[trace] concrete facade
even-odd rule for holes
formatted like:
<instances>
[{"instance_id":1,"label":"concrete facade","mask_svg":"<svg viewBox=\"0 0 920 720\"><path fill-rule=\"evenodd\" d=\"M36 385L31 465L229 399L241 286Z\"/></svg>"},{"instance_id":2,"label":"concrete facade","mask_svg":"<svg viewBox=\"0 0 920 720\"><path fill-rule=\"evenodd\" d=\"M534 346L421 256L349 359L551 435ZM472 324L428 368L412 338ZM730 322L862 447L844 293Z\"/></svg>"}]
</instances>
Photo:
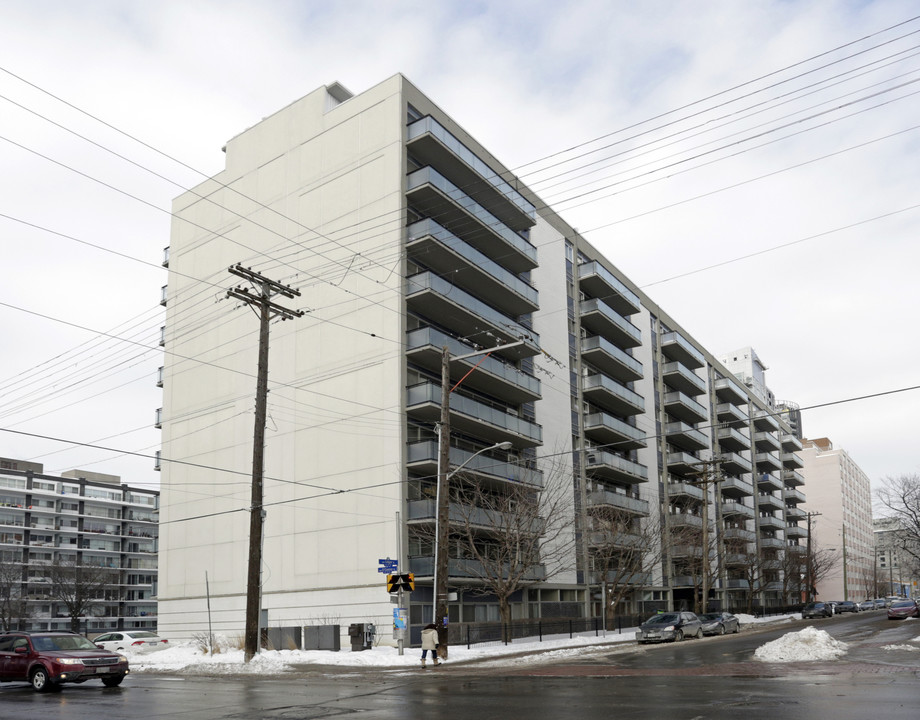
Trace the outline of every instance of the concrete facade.
<instances>
[{"instance_id":1,"label":"concrete facade","mask_svg":"<svg viewBox=\"0 0 920 720\"><path fill-rule=\"evenodd\" d=\"M875 597L875 541L872 516L872 496L869 478L843 449L835 449L829 438L804 439L801 455L804 465L803 473L808 487L808 506L821 514L812 520L812 539L818 548L833 549L839 553L840 561L825 578L817 583L817 599L822 600L849 600L858 601Z\"/></svg>"},{"instance_id":2,"label":"concrete facade","mask_svg":"<svg viewBox=\"0 0 920 720\"><path fill-rule=\"evenodd\" d=\"M250 310L224 298L223 289L238 283L226 270L238 262L302 292L300 299L282 303L307 315L271 327L269 421L266 437L263 605L269 625L373 622L387 634L392 610L377 560L392 557L417 577L408 612L413 628L430 621L433 518L442 345L455 357L494 347L493 355L452 362L451 383L464 379L451 396L451 467L503 441L513 450L485 452L471 471L498 496L522 482L536 490L560 487L570 496L571 551L558 568L533 568L544 580L512 597L514 617L583 616L600 612L596 555L602 511L615 510L636 527L662 521L661 552L636 575L624 611L692 605L701 595L699 552L688 539L703 526L703 501L713 543L707 573L711 605L784 604L801 583L782 567L787 554L801 557L804 544L799 442L771 405L744 384L407 79L397 75L354 97L338 84L316 90L228 141L226 170L175 200L164 327L160 623L172 635L189 636L206 625L209 600L215 631L240 632L245 601L249 490L258 323ZM476 573L451 556L451 623L497 619L495 603L476 594ZM717 458L717 483L693 485L701 464ZM767 554L754 582L746 570L752 554ZM690 528L677 549L666 539L680 528ZM484 527L482 543L496 542Z\"/></svg>"}]
</instances>

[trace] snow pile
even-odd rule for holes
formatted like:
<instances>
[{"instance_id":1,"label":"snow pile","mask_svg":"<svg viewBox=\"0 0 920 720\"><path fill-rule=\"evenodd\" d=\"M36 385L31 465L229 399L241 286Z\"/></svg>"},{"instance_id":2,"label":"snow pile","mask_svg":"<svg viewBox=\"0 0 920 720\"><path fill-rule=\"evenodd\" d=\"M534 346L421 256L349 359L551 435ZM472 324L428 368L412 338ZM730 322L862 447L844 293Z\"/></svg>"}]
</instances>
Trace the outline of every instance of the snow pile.
<instances>
[{"instance_id":1,"label":"snow pile","mask_svg":"<svg viewBox=\"0 0 920 720\"><path fill-rule=\"evenodd\" d=\"M847 653L847 644L835 640L826 632L810 626L798 632L789 633L758 648L754 654L755 659L767 662L791 662L833 660Z\"/></svg>"},{"instance_id":2,"label":"snow pile","mask_svg":"<svg viewBox=\"0 0 920 720\"><path fill-rule=\"evenodd\" d=\"M885 645L880 649L887 650L899 650L916 651L920 651L920 647L912 645L896 644L889 645Z\"/></svg>"}]
</instances>

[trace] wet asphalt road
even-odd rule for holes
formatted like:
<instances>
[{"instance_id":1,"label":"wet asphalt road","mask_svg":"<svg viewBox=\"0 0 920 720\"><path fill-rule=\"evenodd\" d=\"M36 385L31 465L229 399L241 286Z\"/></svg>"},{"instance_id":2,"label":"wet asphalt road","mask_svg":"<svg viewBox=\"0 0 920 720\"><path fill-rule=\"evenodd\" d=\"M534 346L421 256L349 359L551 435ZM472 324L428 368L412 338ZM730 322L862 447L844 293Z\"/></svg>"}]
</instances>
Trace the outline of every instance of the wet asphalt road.
<instances>
[{"instance_id":1,"label":"wet asphalt road","mask_svg":"<svg viewBox=\"0 0 920 720\"><path fill-rule=\"evenodd\" d=\"M374 719L433 718L440 720L510 720L643 718L677 720L720 718L759 720L915 720L920 714L920 650L886 650L885 645L903 645L920 635L919 621L890 622L879 612L805 623L799 622L733 636L657 646L608 647L587 651L577 660L525 657L516 662L445 665L437 669L345 672L335 668L308 669L282 678L173 676L145 674L130 676L120 688L106 689L95 683L66 687L58 693L40 695L24 685L0 684L0 720L112 720L173 718L179 720L302 720L345 717ZM752 660L752 651L767 641L812 624L851 646L843 661L768 665Z\"/></svg>"}]
</instances>

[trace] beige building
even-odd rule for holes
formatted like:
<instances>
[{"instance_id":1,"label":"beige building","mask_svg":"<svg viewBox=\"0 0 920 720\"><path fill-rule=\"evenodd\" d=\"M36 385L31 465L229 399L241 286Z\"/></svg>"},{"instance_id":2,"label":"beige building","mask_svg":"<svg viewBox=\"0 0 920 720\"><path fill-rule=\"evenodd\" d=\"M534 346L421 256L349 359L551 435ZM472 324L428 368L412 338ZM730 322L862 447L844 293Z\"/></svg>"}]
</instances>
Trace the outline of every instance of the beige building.
<instances>
[{"instance_id":1,"label":"beige building","mask_svg":"<svg viewBox=\"0 0 920 720\"><path fill-rule=\"evenodd\" d=\"M801 455L804 465L803 473L808 489L808 512L821 513L812 518L812 539L816 549L835 550L841 559L823 579L817 583L817 600L850 600L859 601L875 596L875 540L873 527L870 479L844 450L835 449L829 438L804 439Z\"/></svg>"}]
</instances>

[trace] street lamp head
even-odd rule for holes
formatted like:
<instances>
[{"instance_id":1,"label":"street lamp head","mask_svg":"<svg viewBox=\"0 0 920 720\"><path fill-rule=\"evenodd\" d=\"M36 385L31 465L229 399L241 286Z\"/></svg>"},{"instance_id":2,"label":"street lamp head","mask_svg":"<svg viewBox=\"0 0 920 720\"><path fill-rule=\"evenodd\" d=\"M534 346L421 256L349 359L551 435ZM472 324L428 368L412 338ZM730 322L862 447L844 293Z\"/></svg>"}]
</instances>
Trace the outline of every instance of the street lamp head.
<instances>
[{"instance_id":1,"label":"street lamp head","mask_svg":"<svg viewBox=\"0 0 920 720\"><path fill-rule=\"evenodd\" d=\"M508 450L512 448L512 443L509 441L505 441L495 444L495 449Z\"/></svg>"}]
</instances>

